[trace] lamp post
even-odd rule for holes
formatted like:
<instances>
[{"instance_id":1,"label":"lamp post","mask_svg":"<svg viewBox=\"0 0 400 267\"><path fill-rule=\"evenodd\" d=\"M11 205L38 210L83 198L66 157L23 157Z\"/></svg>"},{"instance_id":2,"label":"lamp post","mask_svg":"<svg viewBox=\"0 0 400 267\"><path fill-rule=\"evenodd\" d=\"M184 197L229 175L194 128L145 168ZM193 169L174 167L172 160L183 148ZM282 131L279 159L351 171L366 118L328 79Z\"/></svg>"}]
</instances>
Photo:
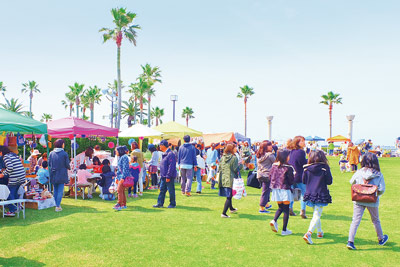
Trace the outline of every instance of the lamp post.
<instances>
[{"instance_id":1,"label":"lamp post","mask_svg":"<svg viewBox=\"0 0 400 267\"><path fill-rule=\"evenodd\" d=\"M355 116L356 115L347 115L346 117L349 123L348 136L351 141L352 139L353 127L353 123Z\"/></svg>"},{"instance_id":2,"label":"lamp post","mask_svg":"<svg viewBox=\"0 0 400 267\"><path fill-rule=\"evenodd\" d=\"M110 120L111 128L113 128L113 119L114 103L114 98L116 98L116 96L115 92L111 89L103 89L102 92L111 103L111 111Z\"/></svg>"},{"instance_id":3,"label":"lamp post","mask_svg":"<svg viewBox=\"0 0 400 267\"><path fill-rule=\"evenodd\" d=\"M175 102L178 101L178 96L176 95L172 95L171 94L170 99L173 103L173 121L175 121Z\"/></svg>"},{"instance_id":4,"label":"lamp post","mask_svg":"<svg viewBox=\"0 0 400 267\"><path fill-rule=\"evenodd\" d=\"M268 116L266 117L268 121L268 140L271 141L272 139L272 124L273 116Z\"/></svg>"}]
</instances>

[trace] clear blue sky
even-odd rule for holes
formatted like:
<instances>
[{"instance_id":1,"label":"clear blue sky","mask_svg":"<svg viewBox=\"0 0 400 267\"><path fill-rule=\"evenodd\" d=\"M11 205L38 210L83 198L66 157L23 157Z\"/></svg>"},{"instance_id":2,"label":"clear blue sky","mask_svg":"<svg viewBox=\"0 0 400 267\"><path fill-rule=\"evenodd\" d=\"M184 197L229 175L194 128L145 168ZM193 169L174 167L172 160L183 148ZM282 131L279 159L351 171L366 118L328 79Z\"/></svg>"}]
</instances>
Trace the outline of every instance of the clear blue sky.
<instances>
[{"instance_id":1,"label":"clear blue sky","mask_svg":"<svg viewBox=\"0 0 400 267\"><path fill-rule=\"evenodd\" d=\"M169 100L170 94L178 94L177 106L178 122L185 123L180 114L185 106L193 107L195 117L188 126L206 132L244 131L243 102L235 97L241 86L248 84L257 92L248 101L248 135L256 139L265 139L267 134L266 115L273 115L273 139L284 140L298 134L328 137L328 107L319 104L321 95L331 90L341 94L344 104L335 106L333 112L333 134L347 135L346 114L356 114L353 139L372 138L375 144L392 145L396 137L400 136L399 100L400 38L400 2L394 1L225 1L26 1L4 1L0 2L2 39L0 43L0 79L8 87L7 97L19 97L29 109L28 95L20 95L21 83L36 80L42 93L34 96L33 111L37 119L44 113L52 113L54 118L69 116L60 103L69 85L76 82L104 87L116 78L116 43L103 44L99 28L112 26L111 7L125 7L138 15L136 22L143 28L138 32L137 47L123 41L122 49L122 80L127 84L133 82L140 73L140 65L147 63L162 68L163 83L156 86L157 94L152 103L165 109L164 121L172 120L172 104ZM101 105L95 107L96 122L107 125L109 121L101 117L109 114L109 102L104 99Z\"/></svg>"}]
</instances>

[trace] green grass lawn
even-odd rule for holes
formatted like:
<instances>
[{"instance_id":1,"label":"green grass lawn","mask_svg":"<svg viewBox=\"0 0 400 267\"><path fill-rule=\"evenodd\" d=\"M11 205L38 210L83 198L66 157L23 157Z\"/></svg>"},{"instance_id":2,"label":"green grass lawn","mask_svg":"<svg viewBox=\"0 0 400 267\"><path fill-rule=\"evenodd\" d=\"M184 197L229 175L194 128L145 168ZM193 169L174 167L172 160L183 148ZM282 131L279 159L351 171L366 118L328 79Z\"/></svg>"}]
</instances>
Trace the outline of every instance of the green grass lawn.
<instances>
[{"instance_id":1,"label":"green grass lawn","mask_svg":"<svg viewBox=\"0 0 400 267\"><path fill-rule=\"evenodd\" d=\"M298 216L290 218L288 228L293 231L293 235L284 237L272 232L268 224L272 218L277 206L273 203L272 214L258 214L259 190L247 187L248 196L240 200L233 200L233 205L240 210L229 219L220 218L225 199L217 196L217 190L210 191L209 185L205 185L204 193L189 198L181 195L177 190L177 209L152 209L159 192L147 190L142 198L128 200L128 209L118 212L112 210L113 202L102 201L97 197L91 200L76 200L65 197L62 202L63 211L55 214L54 209L40 210L27 210L26 219L8 218L0 219L0 266L130 266L134 265L157 266L208 266L244 266L288 265L356 266L400 266L400 231L399 198L400 158L380 158L382 171L385 177L387 191L381 199L380 216L384 233L390 236L389 242L383 247L377 245L377 237L368 213L365 214L357 233L355 243L358 251L350 251L345 248L352 215L352 203L350 199L350 173L340 174L336 158L330 158L334 180L333 184L330 188L333 200L332 204L325 208L322 218L322 227L325 233L324 239L314 239L314 245L307 245L301 237L307 231L312 213L310 208L307 212L309 219L305 220ZM297 212L301 204L297 202L294 207ZM277 223L282 224L282 217Z\"/></svg>"}]
</instances>

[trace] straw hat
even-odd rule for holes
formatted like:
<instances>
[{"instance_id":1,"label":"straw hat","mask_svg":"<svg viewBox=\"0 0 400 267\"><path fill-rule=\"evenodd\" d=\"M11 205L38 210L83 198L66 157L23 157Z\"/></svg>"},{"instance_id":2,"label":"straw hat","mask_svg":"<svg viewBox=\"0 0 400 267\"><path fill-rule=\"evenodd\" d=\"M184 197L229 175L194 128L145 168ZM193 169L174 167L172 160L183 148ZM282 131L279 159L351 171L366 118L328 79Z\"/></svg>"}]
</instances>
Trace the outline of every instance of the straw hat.
<instances>
[{"instance_id":1,"label":"straw hat","mask_svg":"<svg viewBox=\"0 0 400 267\"><path fill-rule=\"evenodd\" d=\"M41 154L36 148L32 153L31 151L31 156L41 155L39 154Z\"/></svg>"}]
</instances>

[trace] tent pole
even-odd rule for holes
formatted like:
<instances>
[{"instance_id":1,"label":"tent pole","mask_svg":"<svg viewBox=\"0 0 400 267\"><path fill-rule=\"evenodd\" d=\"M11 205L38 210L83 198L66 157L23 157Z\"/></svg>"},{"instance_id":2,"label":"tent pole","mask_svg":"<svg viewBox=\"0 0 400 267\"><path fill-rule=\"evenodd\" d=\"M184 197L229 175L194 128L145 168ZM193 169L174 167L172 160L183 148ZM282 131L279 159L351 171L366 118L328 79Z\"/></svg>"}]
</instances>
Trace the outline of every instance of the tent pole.
<instances>
[{"instance_id":1,"label":"tent pole","mask_svg":"<svg viewBox=\"0 0 400 267\"><path fill-rule=\"evenodd\" d=\"M23 158L25 164L26 155L25 157L26 150L26 146L24 143L23 150Z\"/></svg>"},{"instance_id":2,"label":"tent pole","mask_svg":"<svg viewBox=\"0 0 400 267\"><path fill-rule=\"evenodd\" d=\"M74 175L75 193L75 200L77 200L77 184L76 175L77 177L76 168L76 135L74 135L74 149L73 147L74 153L73 155L74 159L74 169L73 171Z\"/></svg>"},{"instance_id":3,"label":"tent pole","mask_svg":"<svg viewBox=\"0 0 400 267\"><path fill-rule=\"evenodd\" d=\"M47 156L48 158L49 156L49 145L48 138L48 134L45 134L46 144L47 150L46 148ZM48 187L51 192L51 183L49 179L49 187Z\"/></svg>"}]
</instances>

